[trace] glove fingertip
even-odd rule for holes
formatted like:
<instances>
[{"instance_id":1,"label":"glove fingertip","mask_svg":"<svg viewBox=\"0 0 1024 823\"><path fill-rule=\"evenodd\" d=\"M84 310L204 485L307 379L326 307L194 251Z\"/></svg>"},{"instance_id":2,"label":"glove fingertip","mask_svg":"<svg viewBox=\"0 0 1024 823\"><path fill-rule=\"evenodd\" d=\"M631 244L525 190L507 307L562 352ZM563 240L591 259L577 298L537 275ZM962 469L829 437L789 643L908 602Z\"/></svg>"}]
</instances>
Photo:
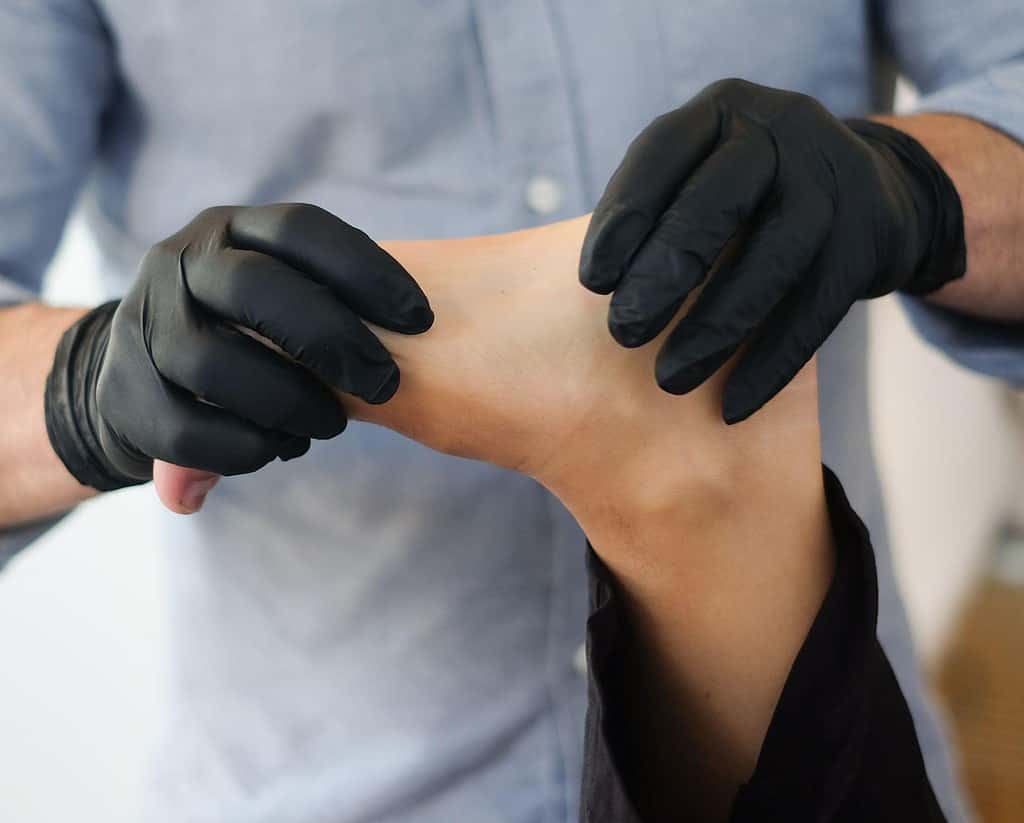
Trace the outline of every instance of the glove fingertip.
<instances>
[{"instance_id":1,"label":"glove fingertip","mask_svg":"<svg viewBox=\"0 0 1024 823\"><path fill-rule=\"evenodd\" d=\"M400 332L407 334L420 334L429 330L432 326L436 317L429 305L424 302L415 306L406 312L405 317L405 322Z\"/></svg>"},{"instance_id":2,"label":"glove fingertip","mask_svg":"<svg viewBox=\"0 0 1024 823\"><path fill-rule=\"evenodd\" d=\"M758 411L774 396L766 392L764 386L758 387L753 385L750 379L750 365L744 355L727 380L723 391L722 406L722 418L727 425L734 425L744 421Z\"/></svg>"},{"instance_id":3,"label":"glove fingertip","mask_svg":"<svg viewBox=\"0 0 1024 823\"><path fill-rule=\"evenodd\" d=\"M590 261L581 262L580 271L580 283L591 292L603 295L611 293L616 287L621 277L621 268L610 264Z\"/></svg>"},{"instance_id":4,"label":"glove fingertip","mask_svg":"<svg viewBox=\"0 0 1024 823\"><path fill-rule=\"evenodd\" d=\"M617 287L626 267L652 227L652 221L645 213L627 204L615 204L595 212L588 230L581 253L580 280L585 287L599 294L608 294Z\"/></svg>"},{"instance_id":5,"label":"glove fingertip","mask_svg":"<svg viewBox=\"0 0 1024 823\"><path fill-rule=\"evenodd\" d=\"M311 439L297 436L288 438L281 443L278 448L278 458L284 462L295 459L304 455L308 452L311 446Z\"/></svg>"},{"instance_id":6,"label":"glove fingertip","mask_svg":"<svg viewBox=\"0 0 1024 823\"><path fill-rule=\"evenodd\" d=\"M750 417L764 405L763 403L746 404L738 402L730 402L727 400L723 402L723 420L726 424L731 426L744 421Z\"/></svg>"},{"instance_id":7,"label":"glove fingertip","mask_svg":"<svg viewBox=\"0 0 1024 823\"><path fill-rule=\"evenodd\" d=\"M705 377L699 364L692 364L682 367L678 367L668 359L664 359L659 356L656 365L655 374L657 383L662 390L670 394L677 395L687 394L702 383Z\"/></svg>"},{"instance_id":8,"label":"glove fingertip","mask_svg":"<svg viewBox=\"0 0 1024 823\"><path fill-rule=\"evenodd\" d=\"M324 440L331 439L342 433L345 429L347 425L347 416L341 405L332 396L330 400L332 406L331 413L323 418L320 422L321 424L319 430L311 433L312 437L319 440Z\"/></svg>"},{"instance_id":9,"label":"glove fingertip","mask_svg":"<svg viewBox=\"0 0 1024 823\"><path fill-rule=\"evenodd\" d=\"M623 347L628 349L637 348L648 342L648 338L644 335L642 331L634 327L610 324L609 329L613 338Z\"/></svg>"},{"instance_id":10,"label":"glove fingertip","mask_svg":"<svg viewBox=\"0 0 1024 823\"><path fill-rule=\"evenodd\" d=\"M407 269L386 250L368 238L371 247L373 259L367 262L378 270L379 283L383 290L378 292L382 307L390 304L395 322L403 326L399 330L405 333L417 333L427 330L433 322L434 316L427 296L421 286Z\"/></svg>"},{"instance_id":11,"label":"glove fingertip","mask_svg":"<svg viewBox=\"0 0 1024 823\"><path fill-rule=\"evenodd\" d=\"M613 338L622 346L626 348L637 348L646 344L657 334L651 334L646 323L636 320L623 320L616 317L613 311L609 316L608 328Z\"/></svg>"},{"instance_id":12,"label":"glove fingertip","mask_svg":"<svg viewBox=\"0 0 1024 823\"><path fill-rule=\"evenodd\" d=\"M392 398L399 388L400 382L400 371L397 365L393 365L377 388L371 393L364 397L367 403L374 405L379 405L385 403Z\"/></svg>"}]
</instances>

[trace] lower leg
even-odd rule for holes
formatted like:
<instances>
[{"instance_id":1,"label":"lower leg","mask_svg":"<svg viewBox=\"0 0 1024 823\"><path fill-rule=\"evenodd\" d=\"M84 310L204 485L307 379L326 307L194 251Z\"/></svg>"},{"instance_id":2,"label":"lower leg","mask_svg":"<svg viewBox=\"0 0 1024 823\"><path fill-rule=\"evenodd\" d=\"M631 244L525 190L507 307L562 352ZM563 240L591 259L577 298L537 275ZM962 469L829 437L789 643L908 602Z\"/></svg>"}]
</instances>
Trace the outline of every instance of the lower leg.
<instances>
[{"instance_id":1,"label":"lower leg","mask_svg":"<svg viewBox=\"0 0 1024 823\"><path fill-rule=\"evenodd\" d=\"M402 384L395 398L383 406L350 405L355 416L387 425L441 450L508 466L535 477L564 501L616 578L627 609L632 650L629 707L636 759L644 762L645 797L658 799L648 811L654 819L676 819L681 808L709 820L724 817L737 787L750 775L785 678L823 598L832 574L831 540L822 489L814 366L752 419L729 428L719 414L724 373L682 398L665 394L654 381L654 359L661 340L633 351L615 344L606 328L607 299L580 287L575 274L586 219L498 237L387 246L424 288L435 308L436 326L422 338L380 333L402 369Z\"/></svg>"}]
</instances>

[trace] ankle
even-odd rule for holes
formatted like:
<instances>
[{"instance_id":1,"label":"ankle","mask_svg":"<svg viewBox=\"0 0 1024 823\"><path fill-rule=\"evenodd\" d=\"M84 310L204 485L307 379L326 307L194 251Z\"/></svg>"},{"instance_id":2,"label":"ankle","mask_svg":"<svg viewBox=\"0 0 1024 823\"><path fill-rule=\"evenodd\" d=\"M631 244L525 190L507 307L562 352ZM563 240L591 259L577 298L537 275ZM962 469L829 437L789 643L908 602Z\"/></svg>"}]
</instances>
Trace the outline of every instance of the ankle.
<instances>
[{"instance_id":1,"label":"ankle","mask_svg":"<svg viewBox=\"0 0 1024 823\"><path fill-rule=\"evenodd\" d=\"M660 391L651 378L652 393L640 387L605 398L550 464L536 477L572 511L600 555L619 574L645 574L669 562L691 563L690 546L699 553L714 545L724 554L731 546L741 553L761 541L792 545L794 551L802 551L807 523L822 524L823 499L814 367L808 367L786 391L749 421L728 427L720 417L721 385L727 376L722 373L691 394L679 398ZM651 547L666 544L661 535L676 535L672 557L652 558ZM663 575L655 571L652 586ZM644 523L642 532L632 527ZM774 518L772 512L788 514ZM820 533L811 542L820 543Z\"/></svg>"}]
</instances>

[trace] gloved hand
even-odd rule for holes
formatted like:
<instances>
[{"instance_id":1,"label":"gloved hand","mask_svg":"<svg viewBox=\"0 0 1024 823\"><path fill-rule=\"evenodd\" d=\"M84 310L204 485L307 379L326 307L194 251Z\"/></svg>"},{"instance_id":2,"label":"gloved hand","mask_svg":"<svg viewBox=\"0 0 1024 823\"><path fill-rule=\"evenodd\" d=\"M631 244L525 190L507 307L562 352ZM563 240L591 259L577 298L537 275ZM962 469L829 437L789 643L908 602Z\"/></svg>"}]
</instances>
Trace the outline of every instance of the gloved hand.
<instances>
[{"instance_id":1,"label":"gloved hand","mask_svg":"<svg viewBox=\"0 0 1024 823\"><path fill-rule=\"evenodd\" d=\"M404 269L363 233L315 206L289 204L250 208L223 207L206 210L181 231L153 247L142 262L137 280L122 301L106 304L83 316L61 339L46 389L45 412L50 442L71 473L83 484L105 491L149 480L154 459L226 475L252 472L278 457L288 460L307 452L311 438L331 438L345 429L346 415L327 387L351 393L375 404L387 401L399 387L399 368L360 317L397 332L418 333L428 329L434 320L425 295ZM236 329L247 328L275 343L294 363Z\"/></svg>"},{"instance_id":2,"label":"gloved hand","mask_svg":"<svg viewBox=\"0 0 1024 823\"><path fill-rule=\"evenodd\" d=\"M926 150L906 133L866 120L839 121L813 98L735 79L713 83L679 109L656 119L634 140L594 212L581 257L581 282L596 293L614 292L609 313L610 332L624 347L648 343L666 327L692 289L701 283L727 243L736 236L739 253L726 256L690 310L669 335L657 358L656 381L667 391L680 395L700 385L746 341L750 343L726 383L722 414L729 424L745 419L780 391L812 356L857 300L898 290L924 294L964 274L966 257L961 201L950 179Z\"/></svg>"}]
</instances>

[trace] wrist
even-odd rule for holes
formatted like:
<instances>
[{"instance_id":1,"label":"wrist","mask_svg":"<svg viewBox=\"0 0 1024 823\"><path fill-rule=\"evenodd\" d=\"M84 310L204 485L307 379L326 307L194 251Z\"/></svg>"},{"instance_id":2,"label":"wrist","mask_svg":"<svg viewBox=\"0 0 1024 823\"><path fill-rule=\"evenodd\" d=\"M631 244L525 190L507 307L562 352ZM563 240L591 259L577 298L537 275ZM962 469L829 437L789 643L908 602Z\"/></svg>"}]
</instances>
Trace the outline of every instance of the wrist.
<instances>
[{"instance_id":1,"label":"wrist","mask_svg":"<svg viewBox=\"0 0 1024 823\"><path fill-rule=\"evenodd\" d=\"M904 183L918 220L920 241L911 245L915 250L914 260L905 271L893 272L902 279L896 284L886 284L878 290L879 294L898 289L917 295L933 292L949 282L964 276L966 269L966 249L963 208L959 194L952 180L939 163L919 141L894 125L876 120L851 119L844 122L860 137L884 155Z\"/></svg>"},{"instance_id":2,"label":"wrist","mask_svg":"<svg viewBox=\"0 0 1024 823\"><path fill-rule=\"evenodd\" d=\"M39 303L29 303L0 310L0 350L6 354L3 376L4 390L0 395L0 418L5 422L0 431L0 456L5 469L0 475L0 529L30 522L56 514L91 496L91 490L84 488L69 474L49 443L44 422L44 398L46 378L60 337L85 311L74 308L56 308Z\"/></svg>"},{"instance_id":3,"label":"wrist","mask_svg":"<svg viewBox=\"0 0 1024 823\"><path fill-rule=\"evenodd\" d=\"M113 300L95 308L82 316L64 332L57 346L51 370L45 383L44 411L47 434L52 448L70 474L83 485L99 491L110 491L144 481L124 476L113 467L104 455L98 430L99 421L96 406L96 388L109 337L111 324L118 302Z\"/></svg>"}]
</instances>

